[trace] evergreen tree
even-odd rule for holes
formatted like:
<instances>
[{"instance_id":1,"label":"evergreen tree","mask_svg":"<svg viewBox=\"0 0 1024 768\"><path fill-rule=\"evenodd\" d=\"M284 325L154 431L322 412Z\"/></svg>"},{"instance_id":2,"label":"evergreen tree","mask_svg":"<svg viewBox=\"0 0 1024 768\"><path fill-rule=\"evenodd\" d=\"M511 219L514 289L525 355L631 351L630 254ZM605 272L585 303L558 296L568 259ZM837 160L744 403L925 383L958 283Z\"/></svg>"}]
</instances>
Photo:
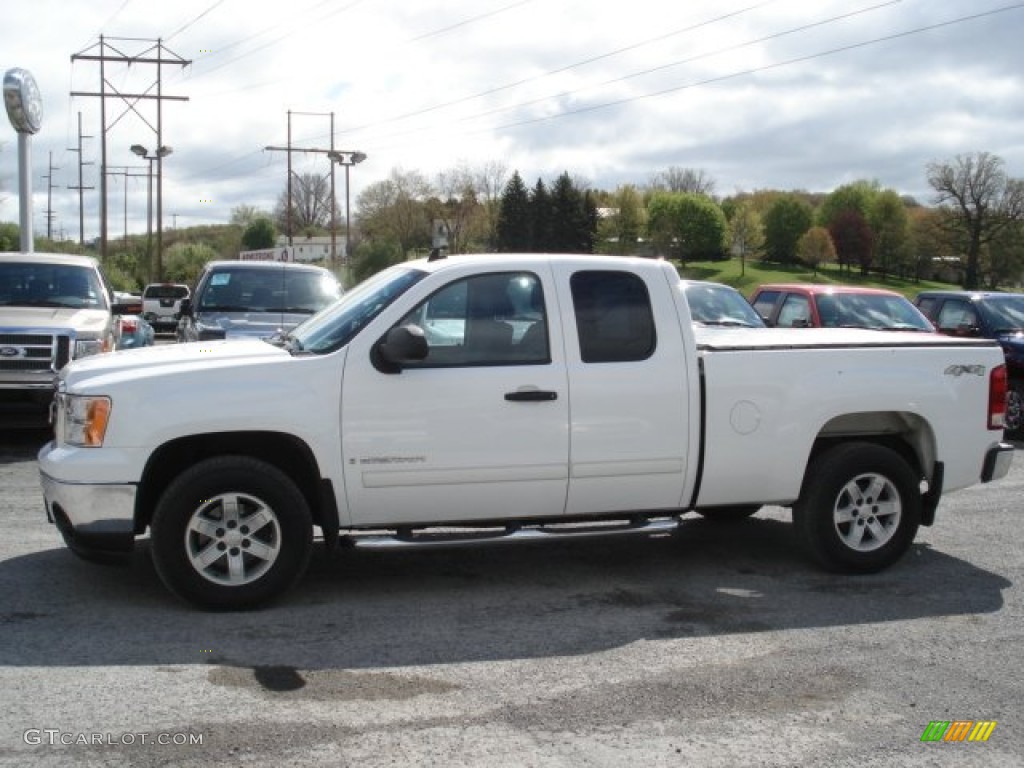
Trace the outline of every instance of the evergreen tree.
<instances>
[{"instance_id":1,"label":"evergreen tree","mask_svg":"<svg viewBox=\"0 0 1024 768\"><path fill-rule=\"evenodd\" d=\"M531 226L530 251L539 253L548 252L551 248L552 226L552 214L553 210L551 198L543 181L539 177L530 198Z\"/></svg>"},{"instance_id":2,"label":"evergreen tree","mask_svg":"<svg viewBox=\"0 0 1024 768\"><path fill-rule=\"evenodd\" d=\"M502 252L525 252L530 248L531 211L529 195L520 175L516 170L506 186L501 196L497 227L497 249Z\"/></svg>"}]
</instances>

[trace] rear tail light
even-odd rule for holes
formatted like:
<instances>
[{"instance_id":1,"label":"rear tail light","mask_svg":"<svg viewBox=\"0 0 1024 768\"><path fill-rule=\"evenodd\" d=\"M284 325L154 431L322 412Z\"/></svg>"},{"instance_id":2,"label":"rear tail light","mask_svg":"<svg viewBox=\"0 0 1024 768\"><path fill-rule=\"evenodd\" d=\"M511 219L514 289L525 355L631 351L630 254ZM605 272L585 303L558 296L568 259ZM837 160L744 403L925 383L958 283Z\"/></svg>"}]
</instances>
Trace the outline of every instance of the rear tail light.
<instances>
[{"instance_id":1,"label":"rear tail light","mask_svg":"<svg viewBox=\"0 0 1024 768\"><path fill-rule=\"evenodd\" d=\"M121 318L121 328L123 333L135 333L138 328L138 323L136 318Z\"/></svg>"},{"instance_id":2,"label":"rear tail light","mask_svg":"<svg viewBox=\"0 0 1024 768\"><path fill-rule=\"evenodd\" d=\"M1003 430L1005 425L1006 401L1008 384L1007 377L1007 370L1005 365L1001 365L992 369L990 374L988 412L988 430Z\"/></svg>"}]
</instances>

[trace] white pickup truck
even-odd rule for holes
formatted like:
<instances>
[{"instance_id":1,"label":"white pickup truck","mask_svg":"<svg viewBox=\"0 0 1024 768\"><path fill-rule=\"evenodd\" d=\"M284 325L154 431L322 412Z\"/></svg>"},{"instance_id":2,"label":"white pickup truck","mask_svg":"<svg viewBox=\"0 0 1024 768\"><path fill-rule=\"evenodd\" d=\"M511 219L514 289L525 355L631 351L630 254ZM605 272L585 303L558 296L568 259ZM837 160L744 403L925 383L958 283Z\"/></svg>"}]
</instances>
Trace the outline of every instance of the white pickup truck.
<instances>
[{"instance_id":1,"label":"white pickup truck","mask_svg":"<svg viewBox=\"0 0 1024 768\"><path fill-rule=\"evenodd\" d=\"M207 608L238 608L264 603L295 583L305 571L318 527L326 543L384 547L658 531L674 528L689 510L714 518L746 517L766 504L791 506L797 536L812 557L828 569L865 573L889 566L908 549L920 525L931 525L942 493L1003 477L1014 449L1002 441L1006 381L1002 350L995 342L864 330L702 329L697 337L676 270L664 261L590 256L484 255L411 262L382 271L275 343L253 339L209 341L147 348L73 362L59 374L55 436L38 454L46 511L73 551L89 558L129 549L148 529L155 568L168 587L182 598Z\"/></svg>"}]
</instances>

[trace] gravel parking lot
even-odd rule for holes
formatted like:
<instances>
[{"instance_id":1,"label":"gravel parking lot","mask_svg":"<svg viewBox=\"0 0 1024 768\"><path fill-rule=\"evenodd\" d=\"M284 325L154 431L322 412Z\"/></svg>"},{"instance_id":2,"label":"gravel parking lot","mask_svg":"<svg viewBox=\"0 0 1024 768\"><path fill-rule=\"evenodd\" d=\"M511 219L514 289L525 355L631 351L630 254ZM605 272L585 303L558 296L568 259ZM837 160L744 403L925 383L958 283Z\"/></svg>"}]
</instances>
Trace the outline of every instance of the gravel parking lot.
<instances>
[{"instance_id":1,"label":"gravel parking lot","mask_svg":"<svg viewBox=\"0 0 1024 768\"><path fill-rule=\"evenodd\" d=\"M172 598L161 585L143 549L126 568L78 562L65 548L43 514L34 456L45 434L7 436L0 448L0 713L0 765L491 766L1024 766L1023 558L1015 534L1024 477L1023 459L1002 482L949 495L904 562L882 574L853 578L824 574L796 554L786 511L770 507L742 524L714 525L692 517L675 536L409 552L318 551L308 576L284 602L259 612L219 614L196 612ZM934 720L996 721L988 742L922 743L923 731Z\"/></svg>"}]
</instances>

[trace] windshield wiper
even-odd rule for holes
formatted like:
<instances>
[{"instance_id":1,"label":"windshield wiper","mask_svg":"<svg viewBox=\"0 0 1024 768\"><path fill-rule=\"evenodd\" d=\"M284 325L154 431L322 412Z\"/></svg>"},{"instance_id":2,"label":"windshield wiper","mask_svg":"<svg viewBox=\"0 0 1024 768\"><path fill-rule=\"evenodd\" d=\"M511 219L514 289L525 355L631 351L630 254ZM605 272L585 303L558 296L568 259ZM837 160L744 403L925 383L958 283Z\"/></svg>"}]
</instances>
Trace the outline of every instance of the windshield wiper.
<instances>
[{"instance_id":1,"label":"windshield wiper","mask_svg":"<svg viewBox=\"0 0 1024 768\"><path fill-rule=\"evenodd\" d=\"M727 327L742 327L747 328L758 327L750 323L733 319L719 319L717 320L700 320L696 321L706 326Z\"/></svg>"}]
</instances>

